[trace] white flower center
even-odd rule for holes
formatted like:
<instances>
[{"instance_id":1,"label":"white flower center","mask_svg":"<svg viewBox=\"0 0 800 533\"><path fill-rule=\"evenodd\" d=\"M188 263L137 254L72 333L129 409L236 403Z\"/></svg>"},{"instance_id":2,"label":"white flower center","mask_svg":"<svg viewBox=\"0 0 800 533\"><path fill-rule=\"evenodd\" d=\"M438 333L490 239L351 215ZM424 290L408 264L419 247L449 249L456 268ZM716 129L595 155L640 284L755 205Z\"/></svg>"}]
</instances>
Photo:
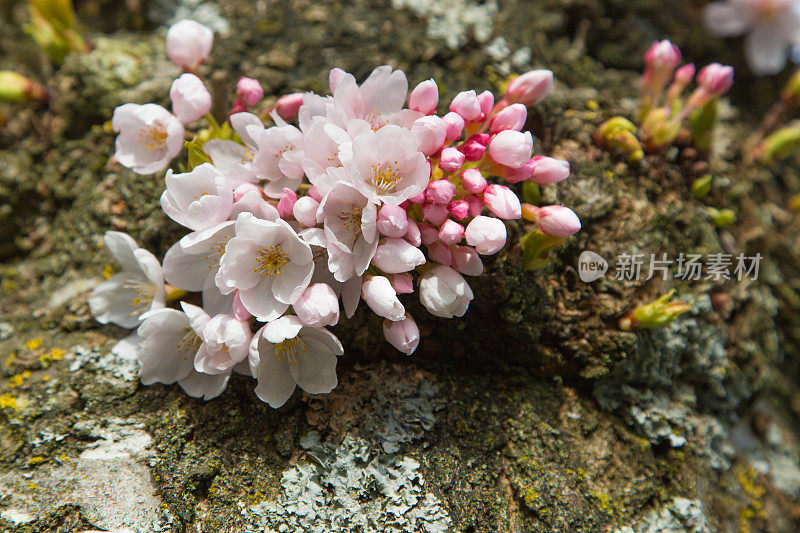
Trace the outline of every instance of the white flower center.
<instances>
[{"instance_id":1,"label":"white flower center","mask_svg":"<svg viewBox=\"0 0 800 533\"><path fill-rule=\"evenodd\" d=\"M213 242L210 246L208 253L203 259L208 263L208 268L211 269L218 265L221 257L224 253L226 245L230 237L226 233L222 235L220 240Z\"/></svg>"},{"instance_id":2,"label":"white flower center","mask_svg":"<svg viewBox=\"0 0 800 533\"><path fill-rule=\"evenodd\" d=\"M156 150L160 149L165 145L167 137L167 128L162 122L157 122L140 130L139 135L140 142L147 150Z\"/></svg>"},{"instance_id":3,"label":"white flower center","mask_svg":"<svg viewBox=\"0 0 800 533\"><path fill-rule=\"evenodd\" d=\"M297 356L307 350L306 345L298 336L278 343L275 346L275 351L278 362L285 362L291 365L298 365Z\"/></svg>"},{"instance_id":4,"label":"white flower center","mask_svg":"<svg viewBox=\"0 0 800 533\"><path fill-rule=\"evenodd\" d=\"M364 120L370 124L372 130L376 131L385 125L386 125L387 121L379 111L372 110L365 116Z\"/></svg>"},{"instance_id":5,"label":"white flower center","mask_svg":"<svg viewBox=\"0 0 800 533\"><path fill-rule=\"evenodd\" d=\"M372 175L369 180L370 184L375 188L378 193L394 192L397 182L403 179L404 174L399 170L397 160L392 164L385 166L372 164Z\"/></svg>"},{"instance_id":6,"label":"white flower center","mask_svg":"<svg viewBox=\"0 0 800 533\"><path fill-rule=\"evenodd\" d=\"M177 350L183 354L184 361L189 359L189 355L194 355L199 349L202 343L202 341L198 335L194 331L191 327L186 327L184 335L177 344Z\"/></svg>"},{"instance_id":7,"label":"white flower center","mask_svg":"<svg viewBox=\"0 0 800 533\"><path fill-rule=\"evenodd\" d=\"M351 232L354 237L357 237L361 232L361 221L363 208L355 206L352 206L350 211L343 210L339 211L338 217L342 221L344 226L347 231Z\"/></svg>"},{"instance_id":8,"label":"white flower center","mask_svg":"<svg viewBox=\"0 0 800 533\"><path fill-rule=\"evenodd\" d=\"M289 257L287 253L282 251L281 245L273 245L266 248L259 249L258 254L255 259L256 265L253 271L258 273L260 277L266 276L279 275L282 267L289 262Z\"/></svg>"},{"instance_id":9,"label":"white flower center","mask_svg":"<svg viewBox=\"0 0 800 533\"><path fill-rule=\"evenodd\" d=\"M153 301L156 292L156 288L154 284L148 281L132 279L126 279L123 284L123 289L127 289L134 292L134 296L131 301L131 311L128 316L138 316L149 310Z\"/></svg>"}]
</instances>

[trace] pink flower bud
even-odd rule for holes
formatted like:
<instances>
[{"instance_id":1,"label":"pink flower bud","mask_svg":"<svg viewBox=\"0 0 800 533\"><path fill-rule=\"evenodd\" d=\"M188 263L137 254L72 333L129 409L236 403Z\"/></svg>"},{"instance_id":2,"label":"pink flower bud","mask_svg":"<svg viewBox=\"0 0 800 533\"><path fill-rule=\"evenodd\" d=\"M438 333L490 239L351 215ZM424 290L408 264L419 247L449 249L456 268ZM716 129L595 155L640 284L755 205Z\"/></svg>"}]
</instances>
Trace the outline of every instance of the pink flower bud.
<instances>
[{"instance_id":1,"label":"pink flower bud","mask_svg":"<svg viewBox=\"0 0 800 533\"><path fill-rule=\"evenodd\" d=\"M464 154L467 161L477 161L481 159L486 151L486 147L490 139L489 134L474 134L457 148Z\"/></svg>"},{"instance_id":2,"label":"pink flower bud","mask_svg":"<svg viewBox=\"0 0 800 533\"><path fill-rule=\"evenodd\" d=\"M397 297L397 294L389 279L383 276L365 276L361 289L363 299L372 310L377 314L391 321L397 321L402 320L405 316L405 311L404 307Z\"/></svg>"},{"instance_id":3,"label":"pink flower bud","mask_svg":"<svg viewBox=\"0 0 800 533\"><path fill-rule=\"evenodd\" d=\"M487 90L478 95L477 97L480 104L481 111L481 115L480 120L482 121L487 119L490 115L494 106L494 96L492 92Z\"/></svg>"},{"instance_id":4,"label":"pink flower bud","mask_svg":"<svg viewBox=\"0 0 800 533\"><path fill-rule=\"evenodd\" d=\"M413 353L418 346L420 339L420 333L418 327L410 315L406 314L404 319L399 321L393 321L385 320L383 324L383 332L386 339L391 345L401 352L409 355Z\"/></svg>"},{"instance_id":5,"label":"pink flower bud","mask_svg":"<svg viewBox=\"0 0 800 533\"><path fill-rule=\"evenodd\" d=\"M530 132L521 132L510 130L505 130L495 135L492 139L489 145L489 150L491 158L498 163L513 168L518 168L523 166L531 157L533 146L532 136Z\"/></svg>"},{"instance_id":6,"label":"pink flower bud","mask_svg":"<svg viewBox=\"0 0 800 533\"><path fill-rule=\"evenodd\" d=\"M427 201L432 203L445 204L449 202L453 197L455 190L455 185L450 181L446 179L441 179L430 182L425 192Z\"/></svg>"},{"instance_id":7,"label":"pink flower bud","mask_svg":"<svg viewBox=\"0 0 800 533\"><path fill-rule=\"evenodd\" d=\"M456 220L461 220L467 217L469 212L469 203L464 200L456 200L448 204L448 211Z\"/></svg>"},{"instance_id":8,"label":"pink flower bud","mask_svg":"<svg viewBox=\"0 0 800 533\"><path fill-rule=\"evenodd\" d=\"M671 73L681 61L681 54L679 49L668 40L663 40L659 42L654 42L645 54L645 61L646 67L659 71L667 72Z\"/></svg>"},{"instance_id":9,"label":"pink flower bud","mask_svg":"<svg viewBox=\"0 0 800 533\"><path fill-rule=\"evenodd\" d=\"M456 172L461 169L465 161L465 155L455 147L447 147L442 150L441 158L439 163L439 167L446 172Z\"/></svg>"},{"instance_id":10,"label":"pink flower bud","mask_svg":"<svg viewBox=\"0 0 800 533\"><path fill-rule=\"evenodd\" d=\"M277 209L281 218L289 221L293 216L293 208L295 203L298 199L296 192L287 188L283 188L283 195L278 202Z\"/></svg>"},{"instance_id":11,"label":"pink flower bud","mask_svg":"<svg viewBox=\"0 0 800 533\"><path fill-rule=\"evenodd\" d=\"M423 219L432 223L434 226L440 226L449 215L447 204L442 204L429 202L422 207Z\"/></svg>"},{"instance_id":12,"label":"pink flower bud","mask_svg":"<svg viewBox=\"0 0 800 533\"><path fill-rule=\"evenodd\" d=\"M170 97L172 104L173 113L181 122L185 123L192 122L199 119L209 111L211 107L211 96L202 81L195 74L185 73L173 81L170 91Z\"/></svg>"},{"instance_id":13,"label":"pink flower bud","mask_svg":"<svg viewBox=\"0 0 800 533\"><path fill-rule=\"evenodd\" d=\"M338 299L335 293L329 285L325 283L312 283L305 290L297 301L292 304L293 310L303 324L312 327L319 327L332 326L337 324L339 320L339 308Z\"/></svg>"},{"instance_id":14,"label":"pink flower bud","mask_svg":"<svg viewBox=\"0 0 800 533\"><path fill-rule=\"evenodd\" d=\"M426 195L424 190L417 195L409 199L409 201L415 204L421 204L425 203L426 199Z\"/></svg>"},{"instance_id":15,"label":"pink flower bud","mask_svg":"<svg viewBox=\"0 0 800 533\"><path fill-rule=\"evenodd\" d=\"M487 185L487 181L479 169L475 168L471 168L462 172L462 185L465 190L475 193L481 193Z\"/></svg>"},{"instance_id":16,"label":"pink flower bud","mask_svg":"<svg viewBox=\"0 0 800 533\"><path fill-rule=\"evenodd\" d=\"M414 136L417 142L418 149L427 156L429 156L439 151L445 143L445 139L447 126L443 119L435 115L429 115L416 120L411 127L411 132Z\"/></svg>"},{"instance_id":17,"label":"pink flower bud","mask_svg":"<svg viewBox=\"0 0 800 533\"><path fill-rule=\"evenodd\" d=\"M540 184L551 184L559 182L567 178L570 172L569 162L544 156L536 156L532 159L533 163L533 174L530 179L534 182Z\"/></svg>"},{"instance_id":18,"label":"pink flower bud","mask_svg":"<svg viewBox=\"0 0 800 533\"><path fill-rule=\"evenodd\" d=\"M438 234L439 230L435 227L430 224L423 222L419 222L418 226L421 233L421 242L426 245L430 245L438 240Z\"/></svg>"},{"instance_id":19,"label":"pink flower bud","mask_svg":"<svg viewBox=\"0 0 800 533\"><path fill-rule=\"evenodd\" d=\"M385 203L379 210L377 218L377 229L383 235L389 237L404 237L408 231L409 223L406 211L399 206L393 206Z\"/></svg>"},{"instance_id":20,"label":"pink flower bud","mask_svg":"<svg viewBox=\"0 0 800 533\"><path fill-rule=\"evenodd\" d=\"M470 195L465 198L469 206L468 216L473 217L480 215L484 207L484 204L482 198L476 195Z\"/></svg>"},{"instance_id":21,"label":"pink flower bud","mask_svg":"<svg viewBox=\"0 0 800 533\"><path fill-rule=\"evenodd\" d=\"M240 201L245 194L252 192L256 192L259 196L263 196L263 190L257 185L253 183L246 182L237 186L233 192L233 198L234 202Z\"/></svg>"},{"instance_id":22,"label":"pink flower bud","mask_svg":"<svg viewBox=\"0 0 800 533\"><path fill-rule=\"evenodd\" d=\"M303 196L294 203L292 211L294 217L299 223L308 228L316 226L318 222L317 219L317 213L320 203L309 196Z\"/></svg>"},{"instance_id":23,"label":"pink flower bud","mask_svg":"<svg viewBox=\"0 0 800 533\"><path fill-rule=\"evenodd\" d=\"M233 307L233 315L236 320L243 322L248 320L252 315L244 307L241 301L240 295L238 290L234 292Z\"/></svg>"},{"instance_id":24,"label":"pink flower bud","mask_svg":"<svg viewBox=\"0 0 800 533\"><path fill-rule=\"evenodd\" d=\"M275 110L280 117L284 120L291 120L297 116L300 108L302 106L304 97L303 93L292 93L281 97L276 101Z\"/></svg>"},{"instance_id":25,"label":"pink flower bud","mask_svg":"<svg viewBox=\"0 0 800 533\"><path fill-rule=\"evenodd\" d=\"M688 85L692 80L695 74L695 65L690 63L682 66L676 70L674 77L675 81L679 83L684 86Z\"/></svg>"},{"instance_id":26,"label":"pink flower bud","mask_svg":"<svg viewBox=\"0 0 800 533\"><path fill-rule=\"evenodd\" d=\"M484 269L482 261L474 248L467 246L451 246L452 262L452 267L457 271L465 275L476 276L481 275Z\"/></svg>"},{"instance_id":27,"label":"pink flower bud","mask_svg":"<svg viewBox=\"0 0 800 533\"><path fill-rule=\"evenodd\" d=\"M399 273L391 275L391 283L397 294L410 294L414 292L413 283L413 279L410 273Z\"/></svg>"},{"instance_id":28,"label":"pink flower bud","mask_svg":"<svg viewBox=\"0 0 800 533\"><path fill-rule=\"evenodd\" d=\"M408 219L408 228L406 233L404 237L406 241L407 241L414 246L418 247L422 244L420 228L414 220Z\"/></svg>"},{"instance_id":29,"label":"pink flower bud","mask_svg":"<svg viewBox=\"0 0 800 533\"><path fill-rule=\"evenodd\" d=\"M720 96L728 92L732 85L734 72L732 67L728 66L724 66L718 63L713 63L701 69L697 76L697 81L700 86L704 88L713 95Z\"/></svg>"},{"instance_id":30,"label":"pink flower bud","mask_svg":"<svg viewBox=\"0 0 800 533\"><path fill-rule=\"evenodd\" d=\"M320 193L318 188L317 187L312 185L308 190L307 195L308 196L316 200L321 203L323 198L323 197Z\"/></svg>"},{"instance_id":31,"label":"pink flower bud","mask_svg":"<svg viewBox=\"0 0 800 533\"><path fill-rule=\"evenodd\" d=\"M483 199L487 208L500 218L505 219L516 219L521 218L521 205L519 200L515 193L505 186L493 184L487 186L483 193Z\"/></svg>"},{"instance_id":32,"label":"pink flower bud","mask_svg":"<svg viewBox=\"0 0 800 533\"><path fill-rule=\"evenodd\" d=\"M408 107L413 110L418 111L426 115L429 115L434 112L438 103L439 94L437 85L433 78L419 83L410 93L408 101Z\"/></svg>"},{"instance_id":33,"label":"pink flower bud","mask_svg":"<svg viewBox=\"0 0 800 533\"><path fill-rule=\"evenodd\" d=\"M510 103L520 103L529 107L538 103L550 92L553 86L553 73L548 70L532 70L515 78L509 83L505 97L506 101Z\"/></svg>"},{"instance_id":34,"label":"pink flower bud","mask_svg":"<svg viewBox=\"0 0 800 533\"><path fill-rule=\"evenodd\" d=\"M536 158L532 158L523 165L517 168L503 167L501 174L507 182L514 184L529 179L533 176L535 164L534 159Z\"/></svg>"},{"instance_id":35,"label":"pink flower bud","mask_svg":"<svg viewBox=\"0 0 800 533\"><path fill-rule=\"evenodd\" d=\"M446 244L456 244L463 239L465 230L462 225L452 220L448 219L441 225L438 236L441 241Z\"/></svg>"},{"instance_id":36,"label":"pink flower bud","mask_svg":"<svg viewBox=\"0 0 800 533\"><path fill-rule=\"evenodd\" d=\"M452 262L452 255L448 246L442 242L435 242L428 246L428 255L431 260L444 265L450 266Z\"/></svg>"},{"instance_id":37,"label":"pink flower bud","mask_svg":"<svg viewBox=\"0 0 800 533\"><path fill-rule=\"evenodd\" d=\"M345 76L346 72L339 68L332 68L329 73L329 83L331 94L335 94L336 87L341 79Z\"/></svg>"},{"instance_id":38,"label":"pink flower bud","mask_svg":"<svg viewBox=\"0 0 800 533\"><path fill-rule=\"evenodd\" d=\"M521 131L527 119L527 108L522 104L518 103L514 103L502 110L490 120L490 131L493 135L505 130Z\"/></svg>"},{"instance_id":39,"label":"pink flower bud","mask_svg":"<svg viewBox=\"0 0 800 533\"><path fill-rule=\"evenodd\" d=\"M465 232L465 236L467 244L474 247L479 254L484 255L491 255L499 251L505 244L507 236L507 231L504 223L500 220L495 218L483 216L477 216L468 225Z\"/></svg>"},{"instance_id":40,"label":"pink flower bud","mask_svg":"<svg viewBox=\"0 0 800 533\"><path fill-rule=\"evenodd\" d=\"M467 122L475 121L481 117L481 105L474 90L460 92L452 101L450 105L449 110L458 114Z\"/></svg>"},{"instance_id":41,"label":"pink flower bud","mask_svg":"<svg viewBox=\"0 0 800 533\"><path fill-rule=\"evenodd\" d=\"M170 26L166 36L166 47L167 55L174 64L186 70L194 70L207 59L213 44L213 31L193 20L184 19Z\"/></svg>"},{"instance_id":42,"label":"pink flower bud","mask_svg":"<svg viewBox=\"0 0 800 533\"><path fill-rule=\"evenodd\" d=\"M236 95L237 99L242 101L246 106L251 107L258 103L263 97L263 90L258 81L254 79L245 77L241 77L238 81Z\"/></svg>"},{"instance_id":43,"label":"pink flower bud","mask_svg":"<svg viewBox=\"0 0 800 533\"><path fill-rule=\"evenodd\" d=\"M372 262L377 268L388 274L393 274L411 271L418 266L426 262L424 255L421 250L409 243L405 240L396 238L384 238L379 244Z\"/></svg>"},{"instance_id":44,"label":"pink flower bud","mask_svg":"<svg viewBox=\"0 0 800 533\"><path fill-rule=\"evenodd\" d=\"M551 236L564 238L573 235L581 229L581 222L575 213L567 207L556 205L541 207L538 211L538 219L537 224L540 230L544 233Z\"/></svg>"},{"instance_id":45,"label":"pink flower bud","mask_svg":"<svg viewBox=\"0 0 800 533\"><path fill-rule=\"evenodd\" d=\"M447 126L445 142L450 142L459 139L465 126L465 121L458 113L450 112L445 114L443 118Z\"/></svg>"}]
</instances>

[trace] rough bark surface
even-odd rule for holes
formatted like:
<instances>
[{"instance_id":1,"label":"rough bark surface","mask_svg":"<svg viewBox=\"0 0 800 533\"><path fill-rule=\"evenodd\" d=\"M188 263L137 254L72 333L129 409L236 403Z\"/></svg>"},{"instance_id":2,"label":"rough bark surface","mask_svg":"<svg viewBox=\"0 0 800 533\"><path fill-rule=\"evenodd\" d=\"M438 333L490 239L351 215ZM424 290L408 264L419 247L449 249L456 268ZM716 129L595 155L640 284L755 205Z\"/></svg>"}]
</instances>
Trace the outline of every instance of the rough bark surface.
<instances>
[{"instance_id":1,"label":"rough bark surface","mask_svg":"<svg viewBox=\"0 0 800 533\"><path fill-rule=\"evenodd\" d=\"M87 0L76 4L95 48L88 55L70 55L59 69L48 67L18 24L26 17L23 2L4 2L0 16L0 66L44 81L55 96L49 107L10 108L0 145L0 530L17 533L129 529L139 532L342 531L510 532L547 531L796 531L800 529L800 349L800 218L785 209L787 196L800 191L798 159L768 169L748 162L740 148L776 94L782 79L752 79L741 60L740 42L714 39L698 25L702 1L625 0L447 1L150 1L124 3ZM536 67L551 68L558 82L552 95L528 115L538 152L569 160L574 173L568 182L542 190L547 202L572 206L585 228L554 253L551 265L536 274L522 272L518 247L501 252L472 285L477 298L462 321L427 318L417 302L409 304L423 331L421 350L403 358L382 342L378 319L363 312L336 329L347 350L339 365L340 386L329 396L297 395L277 411L256 399L250 378L236 377L222 396L208 403L189 398L176 386L140 386L134 363L118 360L108 350L126 331L94 323L85 301L111 258L101 245L104 230L123 230L161 256L181 232L160 210L161 176L137 176L112 161L114 139L107 122L115 105L165 101L176 70L165 58L162 39L169 22L189 16L220 30L207 72L222 97L242 74L258 78L272 97L295 90L326 91L327 69L336 65L362 78L376 65L389 63L407 72L411 85L434 76L449 101L459 90L492 88L508 74ZM699 66L714 60L737 66L737 80L709 159L680 146L630 166L595 147L590 133L609 116L635 114L641 55L652 40L669 37ZM623 253L762 253L762 274L756 282L578 280L577 257L585 249L611 259ZM618 330L619 316L673 288L694 309L664 329L636 334ZM706 215L706 205L735 208L739 221L727 230L717 230ZM701 203L688 191L691 181L710 172L715 177L712 193ZM511 243L526 230L511 224Z\"/></svg>"}]
</instances>

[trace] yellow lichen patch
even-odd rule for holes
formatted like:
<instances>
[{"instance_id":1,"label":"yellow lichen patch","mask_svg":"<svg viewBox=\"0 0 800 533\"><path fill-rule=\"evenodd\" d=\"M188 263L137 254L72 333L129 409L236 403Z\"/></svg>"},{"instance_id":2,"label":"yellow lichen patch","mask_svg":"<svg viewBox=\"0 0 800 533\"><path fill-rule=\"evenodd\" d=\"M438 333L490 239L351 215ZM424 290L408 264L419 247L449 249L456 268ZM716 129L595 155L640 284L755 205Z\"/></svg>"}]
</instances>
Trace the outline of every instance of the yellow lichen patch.
<instances>
[{"instance_id":1,"label":"yellow lichen patch","mask_svg":"<svg viewBox=\"0 0 800 533\"><path fill-rule=\"evenodd\" d=\"M63 355L67 352L64 350L58 348L54 348L39 357L39 360L43 368L47 368L52 362L57 361L63 359Z\"/></svg>"},{"instance_id":2,"label":"yellow lichen patch","mask_svg":"<svg viewBox=\"0 0 800 533\"><path fill-rule=\"evenodd\" d=\"M740 510L739 529L741 533L749 533L751 530L751 522L756 519L766 519L767 517L763 507L763 503L762 499L766 491L764 487L756 483L757 473L754 469L739 466L736 470L736 477L742 489L750 498L748 505Z\"/></svg>"},{"instance_id":3,"label":"yellow lichen patch","mask_svg":"<svg viewBox=\"0 0 800 533\"><path fill-rule=\"evenodd\" d=\"M16 411L18 411L17 403L16 398L7 393L0 396L0 410L8 408L12 408Z\"/></svg>"},{"instance_id":4,"label":"yellow lichen patch","mask_svg":"<svg viewBox=\"0 0 800 533\"><path fill-rule=\"evenodd\" d=\"M16 358L16 353L12 353L5 359L4 364L5 367L10 367L14 362Z\"/></svg>"},{"instance_id":5,"label":"yellow lichen patch","mask_svg":"<svg viewBox=\"0 0 800 533\"><path fill-rule=\"evenodd\" d=\"M36 466L46 461L45 457L40 456L36 456L31 458L30 458L27 464L27 466L32 467Z\"/></svg>"},{"instance_id":6,"label":"yellow lichen patch","mask_svg":"<svg viewBox=\"0 0 800 533\"><path fill-rule=\"evenodd\" d=\"M21 386L24 382L24 381L30 377L31 372L27 370L19 374L12 376L9 380L11 386L16 387Z\"/></svg>"},{"instance_id":7,"label":"yellow lichen patch","mask_svg":"<svg viewBox=\"0 0 800 533\"><path fill-rule=\"evenodd\" d=\"M30 350L35 350L41 347L42 343L42 339L41 337L37 337L31 339L26 342L26 347Z\"/></svg>"},{"instance_id":8,"label":"yellow lichen patch","mask_svg":"<svg viewBox=\"0 0 800 533\"><path fill-rule=\"evenodd\" d=\"M524 497L525 504L530 508L534 508L535 502L540 498L540 494L531 487L528 487L525 492Z\"/></svg>"},{"instance_id":9,"label":"yellow lichen patch","mask_svg":"<svg viewBox=\"0 0 800 533\"><path fill-rule=\"evenodd\" d=\"M587 109L588 109L592 111L596 111L599 109L599 105L597 101L592 99L587 101L586 104Z\"/></svg>"}]
</instances>

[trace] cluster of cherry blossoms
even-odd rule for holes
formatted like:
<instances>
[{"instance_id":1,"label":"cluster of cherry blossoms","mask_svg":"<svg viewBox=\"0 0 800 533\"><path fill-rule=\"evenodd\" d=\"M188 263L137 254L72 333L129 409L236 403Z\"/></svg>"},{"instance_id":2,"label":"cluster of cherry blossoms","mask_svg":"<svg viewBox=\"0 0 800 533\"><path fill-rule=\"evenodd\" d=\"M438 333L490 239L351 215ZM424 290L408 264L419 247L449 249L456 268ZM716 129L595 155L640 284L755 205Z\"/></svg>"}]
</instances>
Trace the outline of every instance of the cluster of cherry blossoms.
<instances>
[{"instance_id":1,"label":"cluster of cherry blossoms","mask_svg":"<svg viewBox=\"0 0 800 533\"><path fill-rule=\"evenodd\" d=\"M595 133L596 142L605 148L625 153L631 161L641 160L646 152L657 152L673 144L682 133L694 146L704 152L711 150L712 133L717 120L717 105L720 97L729 91L733 83L734 68L717 63L709 64L696 73L695 65L689 63L679 67L682 58L680 49L668 40L653 43L644 56L645 68L642 79L642 100L638 115L638 127L624 117L613 117L601 125ZM686 96L685 91L694 79L698 86Z\"/></svg>"},{"instance_id":2,"label":"cluster of cherry blossoms","mask_svg":"<svg viewBox=\"0 0 800 533\"><path fill-rule=\"evenodd\" d=\"M750 67L756 75L766 75L778 73L786 64L787 52L795 58L800 58L800 0L720 0L709 3L704 10L705 25L714 33L721 36L735 36L747 33L745 41L745 56Z\"/></svg>"},{"instance_id":3,"label":"cluster of cherry blossoms","mask_svg":"<svg viewBox=\"0 0 800 533\"><path fill-rule=\"evenodd\" d=\"M498 253L507 243L505 220L524 218L537 223L540 240L560 242L580 229L580 220L568 207L523 205L508 185L529 180L538 184L553 184L569 177L569 164L543 156L532 157L532 133L522 132L528 109L547 95L553 84L551 71L533 71L511 80L504 98L496 102L491 91L458 93L443 116L436 114L439 92L433 79L420 83L409 95L406 74L387 66L377 67L360 86L352 75L336 68L330 72L330 97L311 93L286 95L260 116L247 111L263 98L257 81L243 77L238 83L236 101L225 125L221 126L209 115L211 97L198 73L211 48L213 33L194 21L180 21L167 33L167 55L185 71L171 87L172 112L156 104L125 104L116 109L111 123L117 134L116 159L142 175L163 169L183 150L186 125L207 116L208 126L189 143L189 170L180 174L167 169L161 204L166 215L190 231L168 250L162 263L125 233L107 232L104 242L122 269L96 288L89 302L96 320L138 330L115 347L116 352L139 359L142 384L178 382L189 394L210 399L222 393L233 370L256 378L256 395L275 408L284 404L297 386L311 394L330 392L337 385L336 362L344 348L327 328L340 322L340 303L347 318L352 316L361 300L383 320L385 340L403 353L412 354L420 341L420 330L400 299L416 291L420 302L434 317L463 317L474 295L465 277L483 273L482 257ZM167 306L190 293L202 294L196 298Z\"/></svg>"}]
</instances>

